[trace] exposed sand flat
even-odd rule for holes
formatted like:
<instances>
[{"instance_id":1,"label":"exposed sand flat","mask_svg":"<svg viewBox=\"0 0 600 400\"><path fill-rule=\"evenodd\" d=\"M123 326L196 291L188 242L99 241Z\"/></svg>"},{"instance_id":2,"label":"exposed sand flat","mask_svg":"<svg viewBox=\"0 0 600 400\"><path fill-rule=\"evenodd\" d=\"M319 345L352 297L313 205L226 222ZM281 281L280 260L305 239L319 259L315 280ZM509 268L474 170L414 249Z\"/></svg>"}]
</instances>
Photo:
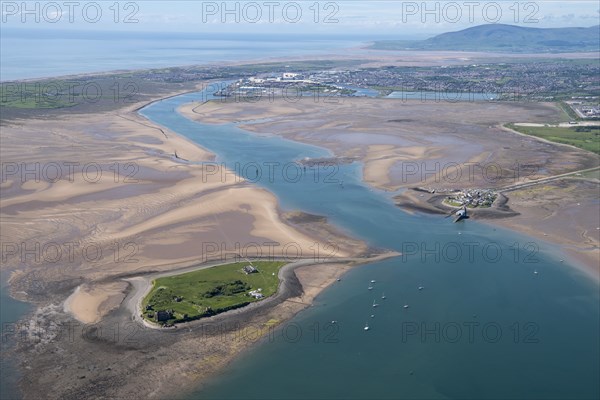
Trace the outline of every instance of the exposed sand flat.
<instances>
[{"instance_id":1,"label":"exposed sand flat","mask_svg":"<svg viewBox=\"0 0 600 400\"><path fill-rule=\"evenodd\" d=\"M53 393L57 398L91 396L107 398L166 398L186 390L197 390L199 385L224 368L239 354L259 341L269 341L281 334L287 320L313 303L315 297L328 285L337 284L336 279L358 262L343 260L336 262L315 264L309 260L302 262L286 276L285 293L273 299L268 307L259 307L260 303L269 302L270 298L241 309L185 324L176 329L142 329L137 322L122 322L131 320L131 309L120 314L120 319L110 315L96 326L105 335L97 340L92 334L85 338L76 333L71 341L66 334L49 343L45 351L37 353L27 378L32 384L24 388L27 398L39 398L44 393ZM61 357L58 361L62 372L48 380L47 374L40 373L57 364L55 349L60 349ZM140 292L147 283L145 276L130 279L138 286L133 292ZM90 363L72 362L74 355L90 354ZM394 255L390 254L372 258L372 262ZM122 332L114 338L114 328L118 325ZM81 370L82 365L94 367ZM362 258L358 263L370 261ZM132 299L134 305L138 302Z\"/></svg>"},{"instance_id":2,"label":"exposed sand flat","mask_svg":"<svg viewBox=\"0 0 600 400\"><path fill-rule=\"evenodd\" d=\"M440 153L442 149L434 147L418 146L404 147L400 147L393 145L372 145L367 148L366 154L362 160L364 163L364 180L371 185L385 189L390 189L394 187L392 168L396 165L404 162L419 163L423 160L433 159L437 158L436 153ZM405 176L401 178L400 184L413 183L416 177L409 176L409 170L405 167Z\"/></svg>"},{"instance_id":3,"label":"exposed sand flat","mask_svg":"<svg viewBox=\"0 0 600 400\"><path fill-rule=\"evenodd\" d=\"M11 279L13 291L26 300L43 302L50 298L64 301L76 286L83 285L69 301L68 308L82 322L99 321L124 287L105 284L113 277L136 272L170 269L186 263L218 259L243 251L242 256L265 256L269 250L272 256L280 256L284 245L294 242L308 255L314 245L325 246L332 240L329 232L319 239L317 229L309 235L288 225L280 219L276 198L267 191L251 186L230 173L224 181L220 170L207 172L206 167L185 161L212 161L214 155L172 132L152 125L132 111L139 105L133 105L119 113L65 116L55 120L30 120L13 122L2 127L2 196L0 210L2 242L12 246L1 268L20 272ZM365 250L366 246L340 235L337 256L349 256ZM281 245L261 250L248 244L277 242Z\"/></svg>"},{"instance_id":4,"label":"exposed sand flat","mask_svg":"<svg viewBox=\"0 0 600 400\"><path fill-rule=\"evenodd\" d=\"M222 182L217 178L202 179L207 171L175 158L172 153L191 161L212 160L212 154L167 131L163 132L132 113L66 117L59 121L33 120L2 128L2 161L26 162L75 161L83 165L93 161L105 167L112 186L78 179L54 193L51 182L22 183L13 177L3 184L2 200L11 199L9 207L1 203L2 241L35 243L79 241L84 245L97 245L106 252L100 259L90 263L77 251L73 262L21 261L19 255L11 256L2 267L15 270L11 280L12 290L41 306L33 321L44 339L25 343L22 385L26 398L46 398L50 393L56 398L166 398L206 379L227 365L235 356L261 339L267 340L276 327L312 303L315 295L349 267L348 263L309 265L296 270L292 296L270 308L191 328L168 331L142 329L123 308L108 312L122 298L122 289L112 284L151 271L169 271L234 252L229 244L264 240L321 243L333 237L342 254L355 254L367 250L364 244L345 237L324 222L279 215L273 195L242 182ZM436 121L436 112L427 112L427 125L413 108L399 119L397 110L353 101L343 114L331 109L306 108L317 118L315 125L297 105L294 118L283 119L264 133L280 134L280 128L289 129L290 137L331 147L337 152L365 157L370 143L375 161L385 163L371 170L385 171L386 177L373 173L374 184L393 188L404 185L394 170L400 160L413 160L422 155L440 160L489 160L519 157L536 162L557 156L557 163L545 162L548 171L588 161L576 154L557 155L554 148L535 158L539 149L523 138L498 148L496 135L504 135L503 130L493 128L493 118L471 124L462 123L457 115L447 132L443 121ZM82 321L98 321L98 331L53 336L56 325L74 323L70 314L64 313L61 303L80 287L66 305ZM123 171L115 182L110 166L136 164L135 182L123 181L130 171ZM214 253L203 248L202 243L225 243L225 249ZM532 109L540 119L553 107L535 105ZM51 191L43 200L30 196L32 190ZM245 122L256 118L252 108L243 109ZM476 120L465 107L453 110ZM262 133L261 123L246 126ZM401 119L417 119L404 128ZM501 115L524 112L510 109ZM86 186L100 185L101 190L90 189ZM422 150L436 148L435 154ZM396 157L394 164L383 162ZM113 248L118 243L118 256Z\"/></svg>"},{"instance_id":5,"label":"exposed sand flat","mask_svg":"<svg viewBox=\"0 0 600 400\"><path fill-rule=\"evenodd\" d=\"M299 296L298 301L307 304L311 304L316 296L325 288L332 284L352 267L347 264L313 264L299 269L295 271L296 275L301 283L303 288L303 293Z\"/></svg>"},{"instance_id":6,"label":"exposed sand flat","mask_svg":"<svg viewBox=\"0 0 600 400\"><path fill-rule=\"evenodd\" d=\"M529 126L557 123L565 117L553 104L504 102L464 102L460 103L408 101L395 99L341 98L337 103L306 97L297 102L290 102L280 99L251 102L219 100L203 104L191 104L179 109L188 118L214 123L237 122L241 128L262 134L273 134L329 148L337 156L357 156L363 163L363 177L368 184L387 190L418 186L442 189L473 187L500 188L514 184L598 166L600 159L597 155L568 146L564 146L513 132L501 127L505 122L528 121ZM560 245L579 262L587 266L586 273L598 279L600 235L597 209L598 181L592 180L585 183L551 184L551 189L536 188L508 193L509 205L514 211L505 215L522 214L499 222L506 226ZM410 195L405 199L419 207L420 201L426 206L426 199ZM263 117L265 121L253 121Z\"/></svg>"},{"instance_id":7,"label":"exposed sand flat","mask_svg":"<svg viewBox=\"0 0 600 400\"><path fill-rule=\"evenodd\" d=\"M286 63L303 60L362 60L361 67L402 66L420 66L467 65L475 63L502 63L509 59L541 59L548 58L548 54L544 53L532 54L455 51L390 50L376 50L363 47L358 47L337 51L333 51L326 54L306 56L302 55L270 58L266 62L282 62ZM578 52L574 53L553 53L551 57L562 59L598 59L598 52ZM251 61L240 61L231 65L242 65ZM265 62L264 58L255 62Z\"/></svg>"},{"instance_id":8,"label":"exposed sand flat","mask_svg":"<svg viewBox=\"0 0 600 400\"><path fill-rule=\"evenodd\" d=\"M195 103L180 108L180 112L192 119L213 123L237 122L241 128L263 134L274 134L327 147L338 156L359 156L364 163L364 175L368 182L380 188L393 190L408 186L431 185L443 187L497 187L528 178L524 171L515 172L514 165L528 165L527 173L536 177L550 176L568 169L575 170L598 165L598 159L595 155L576 149L565 151L564 147L508 132L500 127L502 123L526 120L539 123L559 120L564 116L552 103L487 102L422 102L418 100L351 98L342 98L333 103L331 99L307 97L293 103L280 98L253 102L216 100L200 105ZM469 162L500 167L503 174L497 182L492 181L497 175L495 171L469 170ZM459 166L462 174L459 178L454 177L455 165ZM268 119L264 121L254 121L257 117Z\"/></svg>"},{"instance_id":9,"label":"exposed sand flat","mask_svg":"<svg viewBox=\"0 0 600 400\"><path fill-rule=\"evenodd\" d=\"M600 192L600 183L596 180L574 178L561 180L509 192L511 209L521 214L512 218L496 221L501 225L522 231L534 237L560 244L573 259L589 267L583 271L600 282L600 228L600 214L598 210L598 196Z\"/></svg>"},{"instance_id":10,"label":"exposed sand flat","mask_svg":"<svg viewBox=\"0 0 600 400\"><path fill-rule=\"evenodd\" d=\"M124 292L128 285L124 282L113 282L106 284L97 284L93 286L85 285L79 286L71 296L65 301L64 305L65 311L70 313L81 322L90 324L99 322L103 316L120 305L125 296Z\"/></svg>"}]
</instances>

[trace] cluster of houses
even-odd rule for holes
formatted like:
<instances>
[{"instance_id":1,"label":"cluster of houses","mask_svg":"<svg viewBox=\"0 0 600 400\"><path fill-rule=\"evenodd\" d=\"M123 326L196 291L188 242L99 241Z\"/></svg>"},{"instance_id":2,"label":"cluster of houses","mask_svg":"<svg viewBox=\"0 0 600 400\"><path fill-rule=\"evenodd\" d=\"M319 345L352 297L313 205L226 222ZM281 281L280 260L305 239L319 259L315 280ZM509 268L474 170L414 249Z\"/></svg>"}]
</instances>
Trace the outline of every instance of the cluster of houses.
<instances>
[{"instance_id":1,"label":"cluster of houses","mask_svg":"<svg viewBox=\"0 0 600 400\"><path fill-rule=\"evenodd\" d=\"M446 198L447 202L453 205L469 207L491 207L491 206L497 197L497 193L490 189L463 189Z\"/></svg>"},{"instance_id":2,"label":"cluster of houses","mask_svg":"<svg viewBox=\"0 0 600 400\"><path fill-rule=\"evenodd\" d=\"M305 79L305 76L299 73L289 72L285 72L279 75L275 74L271 74L270 76L260 77L250 77L247 82L261 84L267 82L279 82L286 81L303 82L312 83L312 80Z\"/></svg>"},{"instance_id":3,"label":"cluster of houses","mask_svg":"<svg viewBox=\"0 0 600 400\"><path fill-rule=\"evenodd\" d=\"M266 96L270 98L273 96L282 96L290 98L294 98L302 94L307 95L314 95L318 94L330 96L339 96L352 94L355 90L350 90L338 85L326 83L321 79L314 75L309 75L297 72L285 72L281 73L270 73L239 79L228 86L219 90L214 93L215 96L226 97L253 97Z\"/></svg>"}]
</instances>

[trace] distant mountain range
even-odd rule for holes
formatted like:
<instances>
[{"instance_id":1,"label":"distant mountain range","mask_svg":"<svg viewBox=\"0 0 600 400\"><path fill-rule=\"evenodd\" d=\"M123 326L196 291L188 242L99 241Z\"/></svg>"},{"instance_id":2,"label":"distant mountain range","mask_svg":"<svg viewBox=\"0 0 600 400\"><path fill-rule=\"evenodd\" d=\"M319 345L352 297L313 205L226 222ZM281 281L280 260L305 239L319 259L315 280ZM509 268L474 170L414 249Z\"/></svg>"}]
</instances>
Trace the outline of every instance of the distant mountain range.
<instances>
[{"instance_id":1,"label":"distant mountain range","mask_svg":"<svg viewBox=\"0 0 600 400\"><path fill-rule=\"evenodd\" d=\"M455 32L444 33L428 39L419 41L393 40L376 41L370 48L384 50L442 50L507 52L528 53L596 51L600 50L600 25L586 28L577 27L565 28L536 28L499 24L486 24Z\"/></svg>"}]
</instances>

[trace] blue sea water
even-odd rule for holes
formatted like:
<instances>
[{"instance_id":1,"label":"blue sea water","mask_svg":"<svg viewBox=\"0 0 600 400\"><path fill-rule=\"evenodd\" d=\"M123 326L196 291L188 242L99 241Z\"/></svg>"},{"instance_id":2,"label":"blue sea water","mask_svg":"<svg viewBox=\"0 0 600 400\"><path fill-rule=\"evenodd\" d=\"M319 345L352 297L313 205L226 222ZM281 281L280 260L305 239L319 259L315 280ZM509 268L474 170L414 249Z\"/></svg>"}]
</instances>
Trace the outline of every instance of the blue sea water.
<instances>
[{"instance_id":1,"label":"blue sea water","mask_svg":"<svg viewBox=\"0 0 600 400\"><path fill-rule=\"evenodd\" d=\"M600 346L598 341L600 306L599 286L558 260L563 256L553 246L516 233L467 220L457 224L438 216L407 214L394 205L389 194L371 189L362 183L360 164L341 165L334 176L344 184L314 178L310 173L293 182L288 179L262 179L256 183L275 193L283 207L327 216L331 222L374 246L400 251L405 255L354 269L318 297L314 306L300 313L192 395L189 399L320 399L324 398L365 399L381 398L398 399L593 399L599 398ZM271 136L259 136L239 129L234 124L210 125L192 122L174 111L182 104L211 97L208 92L180 96L152 104L140 112L149 119L187 137L217 154L220 163L248 165L267 161L283 165L307 157L326 157L328 150ZM375 279L373 291L366 288ZM367 322L371 330L363 329Z\"/></svg>"},{"instance_id":2,"label":"blue sea water","mask_svg":"<svg viewBox=\"0 0 600 400\"><path fill-rule=\"evenodd\" d=\"M526 250L515 254L515 242L521 248L533 239L470 221L456 225L432 216L407 214L396 208L388 195L362 185L360 164L342 165L335 175L344 185L306 176L299 182L260 180L259 184L276 194L284 208L326 215L333 223L376 246L412 253L413 245L420 247L416 254L375 263L351 271L316 300L315 306L303 312L229 367L226 372L195 393L191 398L470 398L474 399L495 398L599 398L598 380L600 351L598 341L600 308L598 286L558 261L560 257L550 245L538 242L534 263L526 262ZM185 37L174 35L133 35L121 41L110 35L89 34L65 37L59 34L39 35L2 29L0 81L110 70L215 63L227 61L316 53L360 43L356 38L320 40L293 37ZM213 126L188 121L174 111L180 104L207 96L193 93L156 103L141 112L152 120L186 136L219 155L219 161L245 163L271 161L283 164L305 157L324 157L330 155L327 150L274 137L260 137L240 130L233 125ZM1 290L2 324L14 322L28 310L28 306L13 300ZM451 253L441 257L422 255L437 245L464 251L456 262ZM2 399L12 393L14 374L6 374L3 356ZM500 259L478 250L471 259L465 255L473 242L480 248L502 249ZM371 279L376 280L374 292L366 288ZM373 299L381 303L375 312L372 307ZM371 330L362 330L367 321ZM385 291L387 299L378 298Z\"/></svg>"},{"instance_id":3,"label":"blue sea water","mask_svg":"<svg viewBox=\"0 0 600 400\"><path fill-rule=\"evenodd\" d=\"M106 71L211 64L225 62L287 57L309 54L327 54L333 50L359 46L363 42L369 39L347 36L279 35L225 34L129 33L41 31L5 28L0 36L1 55L0 80L4 81Z\"/></svg>"},{"instance_id":4,"label":"blue sea water","mask_svg":"<svg viewBox=\"0 0 600 400\"><path fill-rule=\"evenodd\" d=\"M0 81L5 81L117 70L209 64L217 64L221 62L259 59L263 60L273 57L282 58L306 54L323 54L335 49L354 47L360 44L364 38L346 36L223 34L158 33L140 32L133 33L28 29L15 29L2 26L0 30ZM18 372L8 356L17 338L10 333L22 317L30 311L31 307L10 297L7 286L8 274L3 273L0 280L0 319L3 335L1 346L2 354L0 392L0 399L18 398L16 383Z\"/></svg>"}]
</instances>

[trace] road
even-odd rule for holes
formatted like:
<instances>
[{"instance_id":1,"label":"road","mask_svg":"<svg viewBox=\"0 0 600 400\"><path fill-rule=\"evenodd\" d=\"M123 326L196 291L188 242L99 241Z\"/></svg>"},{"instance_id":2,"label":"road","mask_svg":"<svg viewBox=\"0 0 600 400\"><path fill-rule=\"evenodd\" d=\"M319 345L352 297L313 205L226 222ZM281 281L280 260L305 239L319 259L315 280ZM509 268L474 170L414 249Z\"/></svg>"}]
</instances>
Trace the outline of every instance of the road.
<instances>
[{"instance_id":1,"label":"road","mask_svg":"<svg viewBox=\"0 0 600 400\"><path fill-rule=\"evenodd\" d=\"M561 174L539 179L520 183L507 186L506 187L497 189L497 193L503 193L520 189L532 186L557 180L574 175L600 170L600 166L592 168L570 172L569 173Z\"/></svg>"}]
</instances>

